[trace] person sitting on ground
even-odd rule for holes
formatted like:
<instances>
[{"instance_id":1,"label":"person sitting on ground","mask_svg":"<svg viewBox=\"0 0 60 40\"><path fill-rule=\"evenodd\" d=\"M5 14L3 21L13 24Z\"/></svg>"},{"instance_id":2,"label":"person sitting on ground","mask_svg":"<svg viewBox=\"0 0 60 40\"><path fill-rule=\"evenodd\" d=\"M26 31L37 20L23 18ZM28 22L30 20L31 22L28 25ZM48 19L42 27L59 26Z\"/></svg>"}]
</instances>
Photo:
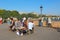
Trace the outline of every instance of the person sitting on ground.
<instances>
[{"instance_id":1,"label":"person sitting on ground","mask_svg":"<svg viewBox=\"0 0 60 40\"><path fill-rule=\"evenodd\" d=\"M32 20L30 20L28 24L28 27L29 33L33 33L34 31L34 24Z\"/></svg>"},{"instance_id":2,"label":"person sitting on ground","mask_svg":"<svg viewBox=\"0 0 60 40\"><path fill-rule=\"evenodd\" d=\"M19 37L19 35L24 36L22 35L26 34L26 27L23 27L23 26L20 20L18 20L15 22L17 30L16 33Z\"/></svg>"}]
</instances>

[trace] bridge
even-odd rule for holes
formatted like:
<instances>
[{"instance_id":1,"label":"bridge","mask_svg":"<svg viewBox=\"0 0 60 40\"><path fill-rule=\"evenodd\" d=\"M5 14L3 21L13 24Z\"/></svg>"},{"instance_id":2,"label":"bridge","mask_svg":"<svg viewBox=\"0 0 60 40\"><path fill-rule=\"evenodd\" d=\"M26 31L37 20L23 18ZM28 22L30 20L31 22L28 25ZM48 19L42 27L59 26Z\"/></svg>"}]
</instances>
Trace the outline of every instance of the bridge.
<instances>
[{"instance_id":1,"label":"bridge","mask_svg":"<svg viewBox=\"0 0 60 40\"><path fill-rule=\"evenodd\" d=\"M18 36L17 37L16 32L13 32L9 31L9 28L7 24L5 22L4 24L0 24L0 40L60 40L60 32L57 31L57 29L45 27L40 27L38 26L34 27L34 33L29 35Z\"/></svg>"}]
</instances>

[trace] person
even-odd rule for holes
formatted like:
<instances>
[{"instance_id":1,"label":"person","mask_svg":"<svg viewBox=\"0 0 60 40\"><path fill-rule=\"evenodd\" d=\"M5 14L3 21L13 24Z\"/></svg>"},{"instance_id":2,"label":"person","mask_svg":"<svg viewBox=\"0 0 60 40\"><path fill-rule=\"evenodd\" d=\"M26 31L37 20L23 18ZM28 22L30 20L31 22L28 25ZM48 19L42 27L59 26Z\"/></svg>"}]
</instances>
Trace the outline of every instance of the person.
<instances>
[{"instance_id":1,"label":"person","mask_svg":"<svg viewBox=\"0 0 60 40\"><path fill-rule=\"evenodd\" d=\"M16 33L19 37L20 33L20 30L19 29L21 25L21 24L20 20L16 19L18 20L15 20L15 25Z\"/></svg>"},{"instance_id":2,"label":"person","mask_svg":"<svg viewBox=\"0 0 60 40\"><path fill-rule=\"evenodd\" d=\"M30 17L26 20L29 22L32 18Z\"/></svg>"},{"instance_id":3,"label":"person","mask_svg":"<svg viewBox=\"0 0 60 40\"><path fill-rule=\"evenodd\" d=\"M50 27L52 27L51 22L52 24L51 19L52 18L48 18L48 22L47 26Z\"/></svg>"},{"instance_id":4,"label":"person","mask_svg":"<svg viewBox=\"0 0 60 40\"><path fill-rule=\"evenodd\" d=\"M19 35L23 36L26 32L26 30L25 32L26 28L22 26L22 24L20 20L17 20L15 21L16 31L17 29L16 33L19 37Z\"/></svg>"},{"instance_id":5,"label":"person","mask_svg":"<svg viewBox=\"0 0 60 40\"><path fill-rule=\"evenodd\" d=\"M42 27L43 25L43 21L44 17L42 17L41 21L42 23Z\"/></svg>"},{"instance_id":6,"label":"person","mask_svg":"<svg viewBox=\"0 0 60 40\"><path fill-rule=\"evenodd\" d=\"M24 22L26 19L26 17L24 17L22 18L23 28L24 26Z\"/></svg>"},{"instance_id":7,"label":"person","mask_svg":"<svg viewBox=\"0 0 60 40\"><path fill-rule=\"evenodd\" d=\"M40 20L39 18L39 26L42 27L43 25L43 16Z\"/></svg>"},{"instance_id":8,"label":"person","mask_svg":"<svg viewBox=\"0 0 60 40\"><path fill-rule=\"evenodd\" d=\"M32 20L30 20L28 24L28 26L29 34L34 32L34 24Z\"/></svg>"},{"instance_id":9,"label":"person","mask_svg":"<svg viewBox=\"0 0 60 40\"><path fill-rule=\"evenodd\" d=\"M2 17L0 17L0 24L2 24Z\"/></svg>"},{"instance_id":10,"label":"person","mask_svg":"<svg viewBox=\"0 0 60 40\"><path fill-rule=\"evenodd\" d=\"M10 18L7 19L7 23L10 27L11 22Z\"/></svg>"},{"instance_id":11,"label":"person","mask_svg":"<svg viewBox=\"0 0 60 40\"><path fill-rule=\"evenodd\" d=\"M9 31L10 30L12 30L13 26L14 28L15 23L13 19L14 18L9 18L11 19L11 23Z\"/></svg>"},{"instance_id":12,"label":"person","mask_svg":"<svg viewBox=\"0 0 60 40\"><path fill-rule=\"evenodd\" d=\"M25 26L27 30L27 20L25 20L24 23L24 28Z\"/></svg>"},{"instance_id":13,"label":"person","mask_svg":"<svg viewBox=\"0 0 60 40\"><path fill-rule=\"evenodd\" d=\"M43 26L41 24L41 19L39 19L39 26Z\"/></svg>"}]
</instances>

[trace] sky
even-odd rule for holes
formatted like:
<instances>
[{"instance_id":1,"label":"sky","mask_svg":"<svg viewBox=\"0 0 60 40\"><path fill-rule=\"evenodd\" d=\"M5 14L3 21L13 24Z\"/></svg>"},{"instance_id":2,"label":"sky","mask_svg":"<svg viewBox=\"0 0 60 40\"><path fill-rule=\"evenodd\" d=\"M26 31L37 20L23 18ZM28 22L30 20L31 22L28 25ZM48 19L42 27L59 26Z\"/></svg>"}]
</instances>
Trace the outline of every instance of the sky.
<instances>
[{"instance_id":1,"label":"sky","mask_svg":"<svg viewBox=\"0 0 60 40\"><path fill-rule=\"evenodd\" d=\"M0 0L0 9L11 10L16 10L20 12L38 12L36 13L41 14L40 6L42 5L43 7L42 14L51 15L60 15L60 0Z\"/></svg>"}]
</instances>

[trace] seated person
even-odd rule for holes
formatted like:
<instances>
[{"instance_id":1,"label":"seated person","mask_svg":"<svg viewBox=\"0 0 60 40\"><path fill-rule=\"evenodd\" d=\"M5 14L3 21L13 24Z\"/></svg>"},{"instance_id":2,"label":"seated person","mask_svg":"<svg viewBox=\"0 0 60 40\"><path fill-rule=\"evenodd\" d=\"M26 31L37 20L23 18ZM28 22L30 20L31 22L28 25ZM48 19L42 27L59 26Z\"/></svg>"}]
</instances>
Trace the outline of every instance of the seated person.
<instances>
[{"instance_id":1,"label":"seated person","mask_svg":"<svg viewBox=\"0 0 60 40\"><path fill-rule=\"evenodd\" d=\"M28 27L29 33L33 33L34 29L34 24L32 20L30 20L28 24Z\"/></svg>"}]
</instances>

